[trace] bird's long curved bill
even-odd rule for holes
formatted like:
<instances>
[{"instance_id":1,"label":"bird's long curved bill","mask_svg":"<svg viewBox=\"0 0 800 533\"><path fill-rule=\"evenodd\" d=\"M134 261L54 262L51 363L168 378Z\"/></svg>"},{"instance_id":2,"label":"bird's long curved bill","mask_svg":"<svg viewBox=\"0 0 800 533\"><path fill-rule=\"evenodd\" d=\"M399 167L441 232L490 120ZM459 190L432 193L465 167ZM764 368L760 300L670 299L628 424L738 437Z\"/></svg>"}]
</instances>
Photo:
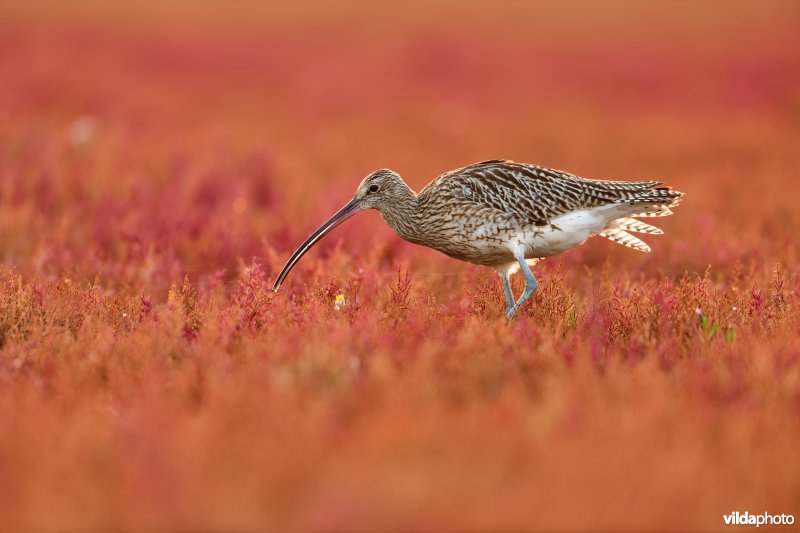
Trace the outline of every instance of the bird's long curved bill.
<instances>
[{"instance_id":1,"label":"bird's long curved bill","mask_svg":"<svg viewBox=\"0 0 800 533\"><path fill-rule=\"evenodd\" d=\"M307 251L323 237L337 226L361 210L360 201L354 198L314 232L305 240L291 256L278 275L272 289L273 291L277 291L288 275L291 270Z\"/></svg>"}]
</instances>

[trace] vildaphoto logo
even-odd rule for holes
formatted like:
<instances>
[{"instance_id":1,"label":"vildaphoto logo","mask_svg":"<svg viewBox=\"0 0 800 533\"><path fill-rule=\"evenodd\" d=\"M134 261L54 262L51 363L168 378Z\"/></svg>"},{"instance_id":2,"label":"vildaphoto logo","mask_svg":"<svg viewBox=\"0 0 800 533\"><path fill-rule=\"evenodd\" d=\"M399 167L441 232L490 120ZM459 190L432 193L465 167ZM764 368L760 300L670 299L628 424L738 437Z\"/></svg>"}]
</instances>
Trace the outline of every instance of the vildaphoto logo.
<instances>
[{"instance_id":1,"label":"vildaphoto logo","mask_svg":"<svg viewBox=\"0 0 800 533\"><path fill-rule=\"evenodd\" d=\"M752 514L748 512L741 513L739 512L734 512L727 515L723 515L725 525L754 525L758 527L762 525L792 525L795 521L794 516L789 514L771 515L769 513L757 514Z\"/></svg>"}]
</instances>

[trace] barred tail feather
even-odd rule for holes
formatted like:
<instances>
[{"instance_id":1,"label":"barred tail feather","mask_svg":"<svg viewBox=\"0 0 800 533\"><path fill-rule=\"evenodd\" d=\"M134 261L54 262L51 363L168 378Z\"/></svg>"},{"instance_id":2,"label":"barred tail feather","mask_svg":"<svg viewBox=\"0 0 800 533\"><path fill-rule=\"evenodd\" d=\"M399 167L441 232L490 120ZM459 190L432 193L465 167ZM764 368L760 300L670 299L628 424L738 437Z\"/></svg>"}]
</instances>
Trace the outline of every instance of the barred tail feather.
<instances>
[{"instance_id":1,"label":"barred tail feather","mask_svg":"<svg viewBox=\"0 0 800 533\"><path fill-rule=\"evenodd\" d=\"M636 213L636 214L629 215L629 217L644 218L660 217L669 216L674 213L668 208L664 208L657 211Z\"/></svg>"},{"instance_id":2,"label":"barred tail feather","mask_svg":"<svg viewBox=\"0 0 800 533\"><path fill-rule=\"evenodd\" d=\"M667 187L658 187L628 200L635 209L643 208L641 211L627 216L639 218L648 217L659 217L673 215L671 208L679 205L683 195L683 193Z\"/></svg>"},{"instance_id":3,"label":"barred tail feather","mask_svg":"<svg viewBox=\"0 0 800 533\"><path fill-rule=\"evenodd\" d=\"M627 231L648 234L663 234L662 230L652 225L640 221L633 217L658 217L667 216L672 214L671 208L679 204L683 193L671 189L667 187L658 187L640 193L631 198L625 200L625 207L635 213L613 219L599 235L638 251L645 252L650 252L651 248L641 240L628 233Z\"/></svg>"},{"instance_id":4,"label":"barred tail feather","mask_svg":"<svg viewBox=\"0 0 800 533\"><path fill-rule=\"evenodd\" d=\"M598 234L612 241L613 241L638 251L646 253L651 251L651 249L646 243L622 230L623 229L608 229Z\"/></svg>"},{"instance_id":5,"label":"barred tail feather","mask_svg":"<svg viewBox=\"0 0 800 533\"><path fill-rule=\"evenodd\" d=\"M616 221L620 225L616 226L621 230L639 233L658 235L663 234L663 230L651 225L632 218L623 218Z\"/></svg>"}]
</instances>

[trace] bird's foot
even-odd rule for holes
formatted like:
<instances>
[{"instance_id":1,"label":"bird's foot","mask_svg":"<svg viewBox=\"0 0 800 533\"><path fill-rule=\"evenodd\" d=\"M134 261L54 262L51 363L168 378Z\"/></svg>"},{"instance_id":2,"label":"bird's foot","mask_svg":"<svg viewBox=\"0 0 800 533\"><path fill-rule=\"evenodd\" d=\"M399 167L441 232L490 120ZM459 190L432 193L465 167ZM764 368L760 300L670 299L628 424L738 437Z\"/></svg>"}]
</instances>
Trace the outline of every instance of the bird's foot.
<instances>
[{"instance_id":1,"label":"bird's foot","mask_svg":"<svg viewBox=\"0 0 800 533\"><path fill-rule=\"evenodd\" d=\"M508 306L506 316L507 320L510 320L515 317L517 311L533 294L537 288L538 284L526 284L526 286L523 293L513 306Z\"/></svg>"}]
</instances>

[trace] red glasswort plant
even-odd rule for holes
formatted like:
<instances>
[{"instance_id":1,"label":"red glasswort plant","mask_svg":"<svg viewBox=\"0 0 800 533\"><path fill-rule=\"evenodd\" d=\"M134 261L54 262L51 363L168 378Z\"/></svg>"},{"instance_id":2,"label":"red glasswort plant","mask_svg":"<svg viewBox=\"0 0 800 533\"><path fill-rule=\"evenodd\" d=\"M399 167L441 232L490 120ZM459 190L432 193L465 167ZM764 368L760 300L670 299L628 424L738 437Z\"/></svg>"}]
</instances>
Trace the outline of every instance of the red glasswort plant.
<instances>
[{"instance_id":1,"label":"red glasswort plant","mask_svg":"<svg viewBox=\"0 0 800 533\"><path fill-rule=\"evenodd\" d=\"M800 254L795 175L800 167L798 10L792 3L705 3L666 10L652 3L570 7L502 1L489 11L440 0L397 13L394 5L359 3L358 8L253 3L245 14L220 1L182 6L144 0L131 9L123 3L72 2L69 10L42 2L0 5L0 479L0 522L6 530L569 530L718 529L731 511L797 513L800 472ZM343 225L305 257L277 296L268 289L295 243L347 196L367 171L389 165L418 187L440 171L494 156L531 161L605 178L660 178L687 193L680 215L660 221L668 236L653 238L648 256L597 241L537 266L541 287L516 321L505 321L503 296L493 275L394 238L373 212Z\"/></svg>"}]
</instances>

